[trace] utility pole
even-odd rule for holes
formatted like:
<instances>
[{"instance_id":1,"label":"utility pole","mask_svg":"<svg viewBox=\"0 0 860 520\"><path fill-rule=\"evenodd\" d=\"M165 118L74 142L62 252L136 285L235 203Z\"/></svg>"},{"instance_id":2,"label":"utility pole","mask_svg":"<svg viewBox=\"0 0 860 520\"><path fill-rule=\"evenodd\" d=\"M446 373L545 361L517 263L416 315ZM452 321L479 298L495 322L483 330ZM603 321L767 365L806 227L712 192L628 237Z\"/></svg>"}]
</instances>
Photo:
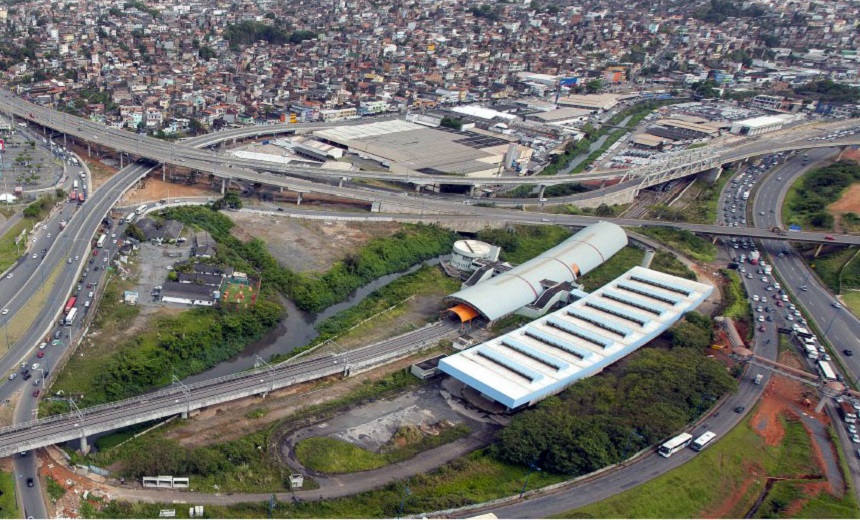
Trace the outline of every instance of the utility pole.
<instances>
[{"instance_id":1,"label":"utility pole","mask_svg":"<svg viewBox=\"0 0 860 520\"><path fill-rule=\"evenodd\" d=\"M191 397L190 393L190 389L185 385L173 374L172 376L173 384L178 384L180 388L186 399L186 411L181 413L181 419L187 419L189 415L190 411L190 401Z\"/></svg>"},{"instance_id":2,"label":"utility pole","mask_svg":"<svg viewBox=\"0 0 860 520\"><path fill-rule=\"evenodd\" d=\"M255 358L257 359L258 363L255 364L255 368L260 366L260 364L264 365L269 373L270 377L271 385L269 392L273 392L275 383L275 369L268 363L258 355L255 354Z\"/></svg>"},{"instance_id":3,"label":"utility pole","mask_svg":"<svg viewBox=\"0 0 860 520\"><path fill-rule=\"evenodd\" d=\"M85 454L89 453L89 448L86 437L84 426L83 414L77 406L73 399L70 396L69 400L70 408L78 417L78 423L74 426L79 426L81 431L80 444L81 452Z\"/></svg>"}]
</instances>

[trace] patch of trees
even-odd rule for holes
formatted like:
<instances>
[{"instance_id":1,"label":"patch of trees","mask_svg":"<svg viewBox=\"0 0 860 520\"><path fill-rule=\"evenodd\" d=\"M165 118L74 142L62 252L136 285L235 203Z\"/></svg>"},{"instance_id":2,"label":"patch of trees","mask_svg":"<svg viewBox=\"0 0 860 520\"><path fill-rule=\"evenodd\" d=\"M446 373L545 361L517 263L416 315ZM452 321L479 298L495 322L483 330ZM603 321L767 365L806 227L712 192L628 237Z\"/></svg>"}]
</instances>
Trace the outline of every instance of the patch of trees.
<instances>
[{"instance_id":1,"label":"patch of trees","mask_svg":"<svg viewBox=\"0 0 860 520\"><path fill-rule=\"evenodd\" d=\"M264 242L256 238L244 243L229 232L234 224L228 217L210 208L198 206L194 207L171 208L165 212L166 217L199 227L209 232L219 244L215 261L223 265L231 265L241 270L260 273L264 288L273 288L290 297L299 308L306 311L317 312L346 299L356 289L381 276L405 270L414 265L449 251L456 237L454 233L435 226L411 225L388 237L374 239L323 274L298 274L280 265L268 251Z\"/></svg>"},{"instance_id":2,"label":"patch of trees","mask_svg":"<svg viewBox=\"0 0 860 520\"><path fill-rule=\"evenodd\" d=\"M860 89L842 83L838 83L829 79L825 79L805 84L795 89L795 94L803 97L831 103L855 103L860 101Z\"/></svg>"},{"instance_id":3,"label":"patch of trees","mask_svg":"<svg viewBox=\"0 0 860 520\"><path fill-rule=\"evenodd\" d=\"M498 441L490 451L501 460L525 466L535 464L546 471L573 476L585 474L623 460L644 447L655 444L679 431L709 408L717 398L735 388L736 384L723 365L702 355L704 340L710 332L704 329L710 319L695 317L682 323L680 331L671 333L673 345L670 351L646 347L630 357L623 370L607 370L597 376L581 380L559 395L542 401L536 408L519 413L498 436Z\"/></svg>"},{"instance_id":4,"label":"patch of trees","mask_svg":"<svg viewBox=\"0 0 860 520\"><path fill-rule=\"evenodd\" d=\"M446 116L441 119L440 126L454 129L458 131L462 130L463 123L462 119Z\"/></svg>"},{"instance_id":5,"label":"patch of trees","mask_svg":"<svg viewBox=\"0 0 860 520\"><path fill-rule=\"evenodd\" d=\"M252 21L243 21L236 24L228 24L224 32L224 36L233 48L242 45L249 45L261 40L273 45L282 45L288 43L296 44L306 40L315 39L317 34L312 31L301 30L290 33L288 30L264 23Z\"/></svg>"},{"instance_id":6,"label":"patch of trees","mask_svg":"<svg viewBox=\"0 0 860 520\"><path fill-rule=\"evenodd\" d=\"M797 223L805 224L820 228L830 228L833 224L833 216L826 211L827 206L839 199L846 188L856 182L860 182L860 166L852 162L842 161L810 172L803 179L800 186L790 198L789 203L789 208L791 212L791 220Z\"/></svg>"},{"instance_id":7,"label":"patch of trees","mask_svg":"<svg viewBox=\"0 0 860 520\"><path fill-rule=\"evenodd\" d=\"M757 18L766 14L765 10L757 4L753 4L746 8L743 8L741 3L737 3L731 0L711 0L709 4L695 13L695 17L709 23L720 23L731 17L738 17Z\"/></svg>"},{"instance_id":8,"label":"patch of trees","mask_svg":"<svg viewBox=\"0 0 860 520\"><path fill-rule=\"evenodd\" d=\"M283 313L281 307L274 302L258 299L255 305L247 309L225 311L209 308L195 308L182 315L158 318L150 333L135 338L126 343L95 378L94 385L103 389L106 398L111 401L127 398L170 383L174 374L180 378L200 372L234 356L277 324ZM93 397L85 396L85 402Z\"/></svg>"},{"instance_id":9,"label":"patch of trees","mask_svg":"<svg viewBox=\"0 0 860 520\"><path fill-rule=\"evenodd\" d=\"M471 13L477 18L484 18L491 21L496 21L500 19L504 9L500 5L493 6L485 4L471 8Z\"/></svg>"},{"instance_id":10,"label":"patch of trees","mask_svg":"<svg viewBox=\"0 0 860 520\"><path fill-rule=\"evenodd\" d=\"M48 213L55 200L53 197L40 197L35 201L28 205L23 211L23 216L37 220L44 218Z\"/></svg>"}]
</instances>

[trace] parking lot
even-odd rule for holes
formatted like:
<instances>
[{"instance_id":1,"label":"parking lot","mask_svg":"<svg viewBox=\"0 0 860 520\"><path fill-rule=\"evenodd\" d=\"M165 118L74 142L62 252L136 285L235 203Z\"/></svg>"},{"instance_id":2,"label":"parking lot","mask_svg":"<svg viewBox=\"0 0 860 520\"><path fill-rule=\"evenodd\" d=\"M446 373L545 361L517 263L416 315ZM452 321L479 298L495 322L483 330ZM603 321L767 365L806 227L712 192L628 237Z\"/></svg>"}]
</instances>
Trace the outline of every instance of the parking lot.
<instances>
[{"instance_id":1,"label":"parking lot","mask_svg":"<svg viewBox=\"0 0 860 520\"><path fill-rule=\"evenodd\" d=\"M166 280L171 266L178 262L186 260L190 257L190 245L158 245L146 242L140 244L140 248L137 253L137 261L139 265L139 274L136 286L139 296L138 304L144 306L156 306L173 305L184 308L186 307L178 304L166 304L159 301L151 295L156 286L162 286Z\"/></svg>"}]
</instances>

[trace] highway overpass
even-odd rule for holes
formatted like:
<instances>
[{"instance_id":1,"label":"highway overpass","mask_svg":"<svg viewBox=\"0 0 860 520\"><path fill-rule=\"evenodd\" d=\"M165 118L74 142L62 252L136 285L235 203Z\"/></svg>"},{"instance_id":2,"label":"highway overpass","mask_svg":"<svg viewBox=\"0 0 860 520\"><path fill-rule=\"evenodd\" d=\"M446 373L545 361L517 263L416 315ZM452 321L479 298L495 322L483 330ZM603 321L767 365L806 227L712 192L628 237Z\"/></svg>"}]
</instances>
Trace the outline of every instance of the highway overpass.
<instances>
[{"instance_id":1,"label":"highway overpass","mask_svg":"<svg viewBox=\"0 0 860 520\"><path fill-rule=\"evenodd\" d=\"M25 101L7 91L0 91L0 110L7 112L74 137L132 155L213 174L220 178L239 179L276 186L285 186L275 176L261 177L259 171L272 172L287 176L299 176L316 179L379 179L421 185L453 184L458 185L518 185L526 183L535 183L545 186L617 179L640 179L639 188L661 183L681 175L688 175L721 165L768 153L809 148L860 144L860 134L836 141L810 141L808 138L832 129L858 125L860 120L845 120L798 127L790 139L781 134L772 138L765 135L755 137L739 145L720 149L705 147L647 166L588 174L564 175L531 178L507 177L474 178L465 176L431 175L417 173L397 174L386 172L347 171L303 166L279 165L251 159L242 159L227 153L219 153L196 149L191 146L207 146L227 139L291 131L306 131L347 124L360 124L360 121L332 124L302 124L230 130L196 138L192 142L173 143L126 131L110 128L100 124L51 110Z\"/></svg>"}]
</instances>

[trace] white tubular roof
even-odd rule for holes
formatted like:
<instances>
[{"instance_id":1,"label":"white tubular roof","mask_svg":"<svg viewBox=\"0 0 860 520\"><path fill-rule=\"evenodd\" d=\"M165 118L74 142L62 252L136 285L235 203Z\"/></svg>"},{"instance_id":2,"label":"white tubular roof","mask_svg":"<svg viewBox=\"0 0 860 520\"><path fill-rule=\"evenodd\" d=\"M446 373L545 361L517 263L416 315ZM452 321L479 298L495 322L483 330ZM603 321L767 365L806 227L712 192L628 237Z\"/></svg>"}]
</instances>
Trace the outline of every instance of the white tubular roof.
<instances>
[{"instance_id":1,"label":"white tubular roof","mask_svg":"<svg viewBox=\"0 0 860 520\"><path fill-rule=\"evenodd\" d=\"M549 280L556 282L570 282L594 269L627 245L628 241L626 234L622 228L612 223L599 222L581 230L562 243L531 260L481 283L451 295L449 299L467 304L490 320L496 320L534 302L543 291L540 281Z\"/></svg>"},{"instance_id":2,"label":"white tubular roof","mask_svg":"<svg viewBox=\"0 0 860 520\"><path fill-rule=\"evenodd\" d=\"M712 286L639 267L635 267L618 278L582 299L507 334L440 360L440 370L512 409L531 403L559 392L577 380L594 375L652 340L681 318L685 313L695 309L714 291Z\"/></svg>"}]
</instances>

